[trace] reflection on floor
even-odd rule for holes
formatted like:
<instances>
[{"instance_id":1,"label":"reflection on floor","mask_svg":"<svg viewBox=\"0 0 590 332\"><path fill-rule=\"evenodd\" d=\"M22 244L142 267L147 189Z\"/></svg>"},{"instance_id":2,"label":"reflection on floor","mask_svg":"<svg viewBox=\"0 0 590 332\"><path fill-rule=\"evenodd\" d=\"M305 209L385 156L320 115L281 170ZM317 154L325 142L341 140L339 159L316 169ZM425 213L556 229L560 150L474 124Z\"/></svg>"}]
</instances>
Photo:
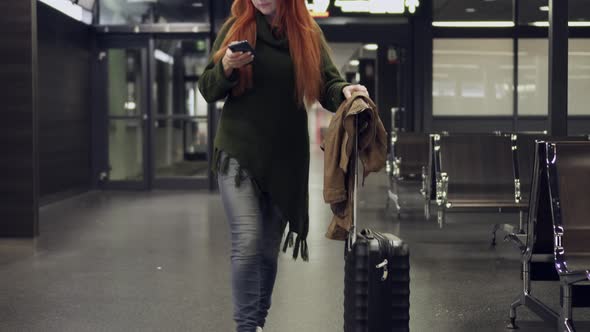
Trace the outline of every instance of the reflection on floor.
<instances>
[{"instance_id":1,"label":"reflection on floor","mask_svg":"<svg viewBox=\"0 0 590 332\"><path fill-rule=\"evenodd\" d=\"M207 160L199 161L192 161L184 160L175 162L170 165L156 169L156 177L162 178L163 177L208 177L208 166L209 164Z\"/></svg>"},{"instance_id":2,"label":"reflection on floor","mask_svg":"<svg viewBox=\"0 0 590 332\"><path fill-rule=\"evenodd\" d=\"M233 330L228 264L229 242L226 224L218 195L204 192L96 192L45 207L41 212L41 237L34 241L6 240L0 242L0 304L0 331L176 331L229 332ZM470 214L450 215L448 225L440 230L435 221L424 221L416 186L405 186L404 205L410 207L399 222L384 212L386 183L384 174L370 176L360 196L360 218L363 226L398 234L410 244L412 265L411 331L504 331L509 305L520 289L518 254L515 249L502 242L495 250L489 246L491 224L499 220L517 221L517 215ZM295 332L342 332L343 244L324 239L323 235L329 222L329 208L322 202L322 174L321 153L314 149L311 178L311 230L310 241L311 259L309 263L295 262L283 254L280 259L280 269L274 301L266 331ZM556 331L522 308L519 312L520 331ZM558 285L550 283L533 284L533 290L554 307L558 306ZM574 318L590 320L587 310L574 310ZM578 324L580 331L590 331L590 324Z\"/></svg>"}]
</instances>

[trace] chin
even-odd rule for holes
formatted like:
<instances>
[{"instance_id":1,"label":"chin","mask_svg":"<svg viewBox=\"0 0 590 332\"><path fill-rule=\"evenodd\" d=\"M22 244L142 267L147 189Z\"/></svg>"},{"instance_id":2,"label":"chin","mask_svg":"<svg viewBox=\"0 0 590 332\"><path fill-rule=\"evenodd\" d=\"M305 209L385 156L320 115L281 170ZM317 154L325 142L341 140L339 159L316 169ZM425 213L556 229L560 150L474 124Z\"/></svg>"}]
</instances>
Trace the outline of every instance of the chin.
<instances>
[{"instance_id":1,"label":"chin","mask_svg":"<svg viewBox=\"0 0 590 332\"><path fill-rule=\"evenodd\" d=\"M274 13L273 12L276 10L272 8L267 7L269 6L265 6L263 7L256 7L259 11L265 15L269 15Z\"/></svg>"}]
</instances>

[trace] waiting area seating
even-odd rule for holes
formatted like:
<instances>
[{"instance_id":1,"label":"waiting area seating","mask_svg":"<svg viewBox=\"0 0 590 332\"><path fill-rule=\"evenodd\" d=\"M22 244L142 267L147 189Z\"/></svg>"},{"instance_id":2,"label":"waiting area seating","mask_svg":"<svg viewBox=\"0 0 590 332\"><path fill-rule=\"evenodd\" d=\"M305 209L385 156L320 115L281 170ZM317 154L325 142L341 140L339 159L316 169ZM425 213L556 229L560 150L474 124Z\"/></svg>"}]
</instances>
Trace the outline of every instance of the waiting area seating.
<instances>
[{"instance_id":1,"label":"waiting area seating","mask_svg":"<svg viewBox=\"0 0 590 332\"><path fill-rule=\"evenodd\" d=\"M513 209L521 209L527 206L520 199L520 189L515 178L516 173L513 152L511 135L497 133L493 134L450 134L444 135L436 134L431 136L431 155L428 170L425 175L425 209L426 217L429 218L430 202L433 198L437 208L437 220L440 226L444 226L447 211L454 209L468 210L479 209L494 209L498 210Z\"/></svg>"},{"instance_id":2,"label":"waiting area seating","mask_svg":"<svg viewBox=\"0 0 590 332\"><path fill-rule=\"evenodd\" d=\"M399 186L399 181L410 180L418 180L421 178L422 170L428 163L428 146L429 142L427 134L419 133L412 133L397 131L392 132L390 151L390 166L389 170L390 180L388 192L388 199L387 203L389 208L389 201L394 203L399 218L402 208L400 203Z\"/></svg>"},{"instance_id":3,"label":"waiting area seating","mask_svg":"<svg viewBox=\"0 0 590 332\"><path fill-rule=\"evenodd\" d=\"M588 135L561 137L550 137L545 133L521 133L517 134L512 134L513 150L513 155L515 166L515 184L517 187L517 199L524 204L529 205L535 155L535 150L536 142L544 140L567 141L588 141ZM524 224L526 209L520 210L520 221L518 225L508 224L498 224L494 226L492 237L492 245L496 245L496 234L498 230L502 230L508 234L513 233L517 233L521 235L525 235Z\"/></svg>"},{"instance_id":4,"label":"waiting area seating","mask_svg":"<svg viewBox=\"0 0 590 332\"><path fill-rule=\"evenodd\" d=\"M558 331L575 331L572 313L573 307L590 307L590 222L590 193L587 189L590 185L590 142L538 141L536 145L528 214L527 233L525 242L514 232L508 238L522 250L522 270L523 290L510 308L510 329L516 329L516 309L520 306L526 306L544 320L556 326ZM531 294L531 281L559 281L561 292L561 306L558 313Z\"/></svg>"}]
</instances>

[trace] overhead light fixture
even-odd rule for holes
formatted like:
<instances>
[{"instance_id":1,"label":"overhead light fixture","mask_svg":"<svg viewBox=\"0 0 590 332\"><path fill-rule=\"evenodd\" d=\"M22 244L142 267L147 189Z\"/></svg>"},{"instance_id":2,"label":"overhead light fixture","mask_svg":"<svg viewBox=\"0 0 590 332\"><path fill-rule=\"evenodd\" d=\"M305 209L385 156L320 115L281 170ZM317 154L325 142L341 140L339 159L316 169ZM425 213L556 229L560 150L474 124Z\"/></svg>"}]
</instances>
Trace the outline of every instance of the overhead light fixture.
<instances>
[{"instance_id":1,"label":"overhead light fixture","mask_svg":"<svg viewBox=\"0 0 590 332\"><path fill-rule=\"evenodd\" d=\"M91 12L76 4L69 0L40 0L40 1L74 19L81 22L88 24L92 24L92 14Z\"/></svg>"},{"instance_id":2,"label":"overhead light fixture","mask_svg":"<svg viewBox=\"0 0 590 332\"><path fill-rule=\"evenodd\" d=\"M351 0L336 0L333 6L340 7L341 11L345 13L353 13L357 12L379 14L403 14L405 10L405 4L404 0L382 1ZM313 2L319 2L317 3L327 2L329 5L329 1L317 1L317 0ZM412 3L416 1L412 1ZM415 6L417 7L417 3Z\"/></svg>"},{"instance_id":3,"label":"overhead light fixture","mask_svg":"<svg viewBox=\"0 0 590 332\"><path fill-rule=\"evenodd\" d=\"M378 50L378 45L376 44L367 44L363 46L364 49L368 51L374 51Z\"/></svg>"},{"instance_id":4,"label":"overhead light fixture","mask_svg":"<svg viewBox=\"0 0 590 332\"><path fill-rule=\"evenodd\" d=\"M548 12L549 10L549 6L542 6L538 8L540 9L538 10Z\"/></svg>"},{"instance_id":5,"label":"overhead light fixture","mask_svg":"<svg viewBox=\"0 0 590 332\"><path fill-rule=\"evenodd\" d=\"M406 0L405 3L405 5L408 9L409 13L414 14L419 6L420 5L420 1L418 0Z\"/></svg>"},{"instance_id":6,"label":"overhead light fixture","mask_svg":"<svg viewBox=\"0 0 590 332\"><path fill-rule=\"evenodd\" d=\"M515 27L514 22L510 21L436 21L431 24L435 27L459 27L463 28L476 27L487 27L491 28L510 27Z\"/></svg>"},{"instance_id":7,"label":"overhead light fixture","mask_svg":"<svg viewBox=\"0 0 590 332\"><path fill-rule=\"evenodd\" d=\"M569 27L590 27L590 21L572 21L568 22L568 24ZM538 22L534 22L530 23L530 25L538 27L549 27L549 22L547 21L536 21Z\"/></svg>"},{"instance_id":8,"label":"overhead light fixture","mask_svg":"<svg viewBox=\"0 0 590 332\"><path fill-rule=\"evenodd\" d=\"M569 23L568 21L568 26L573 27L590 27L590 22L586 21L570 21Z\"/></svg>"},{"instance_id":9,"label":"overhead light fixture","mask_svg":"<svg viewBox=\"0 0 590 332\"><path fill-rule=\"evenodd\" d=\"M474 8L467 8L464 10L468 13L472 13L476 12L476 9Z\"/></svg>"},{"instance_id":10,"label":"overhead light fixture","mask_svg":"<svg viewBox=\"0 0 590 332\"><path fill-rule=\"evenodd\" d=\"M196 3L192 3L191 6L197 8L201 8L205 5L201 2L194 2Z\"/></svg>"},{"instance_id":11,"label":"overhead light fixture","mask_svg":"<svg viewBox=\"0 0 590 332\"><path fill-rule=\"evenodd\" d=\"M530 25L538 27L547 27L549 26L549 22L545 21L546 22L540 21L536 22L534 22L530 23Z\"/></svg>"},{"instance_id":12,"label":"overhead light fixture","mask_svg":"<svg viewBox=\"0 0 590 332\"><path fill-rule=\"evenodd\" d=\"M174 64L174 58L170 55L162 51L163 50L156 49L154 52L154 58L162 62L172 65Z\"/></svg>"},{"instance_id":13,"label":"overhead light fixture","mask_svg":"<svg viewBox=\"0 0 590 332\"><path fill-rule=\"evenodd\" d=\"M360 63L359 60L350 60L349 65L352 66L359 66Z\"/></svg>"}]
</instances>

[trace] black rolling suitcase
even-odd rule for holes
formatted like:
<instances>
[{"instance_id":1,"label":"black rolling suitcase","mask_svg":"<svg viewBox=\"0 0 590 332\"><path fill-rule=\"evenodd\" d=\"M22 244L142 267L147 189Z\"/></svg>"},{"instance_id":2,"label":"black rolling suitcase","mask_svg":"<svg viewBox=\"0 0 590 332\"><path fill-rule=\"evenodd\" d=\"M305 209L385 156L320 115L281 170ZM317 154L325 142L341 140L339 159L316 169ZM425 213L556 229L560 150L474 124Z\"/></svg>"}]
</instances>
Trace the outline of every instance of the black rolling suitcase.
<instances>
[{"instance_id":1,"label":"black rolling suitcase","mask_svg":"<svg viewBox=\"0 0 590 332\"><path fill-rule=\"evenodd\" d=\"M409 331L410 279L409 269L410 265L408 247L404 242L392 234L375 232L366 229L356 235L357 217L356 199L358 186L358 166L357 138L355 138L355 170L353 214L353 226L346 245L345 256L344 318L344 332L396 332Z\"/></svg>"}]
</instances>

